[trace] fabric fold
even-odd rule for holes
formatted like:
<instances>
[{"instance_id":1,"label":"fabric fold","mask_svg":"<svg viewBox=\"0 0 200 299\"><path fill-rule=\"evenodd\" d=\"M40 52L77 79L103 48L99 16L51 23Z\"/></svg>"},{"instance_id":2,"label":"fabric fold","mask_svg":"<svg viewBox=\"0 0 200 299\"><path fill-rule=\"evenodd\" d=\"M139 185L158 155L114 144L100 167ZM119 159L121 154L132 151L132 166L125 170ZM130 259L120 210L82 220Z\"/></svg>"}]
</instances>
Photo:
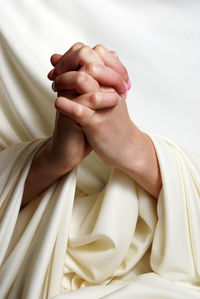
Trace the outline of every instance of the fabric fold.
<instances>
[{"instance_id":1,"label":"fabric fold","mask_svg":"<svg viewBox=\"0 0 200 299\"><path fill-rule=\"evenodd\" d=\"M183 151L176 145L164 139L159 142L154 137L154 142L157 152L162 175L163 187L158 200L158 221L154 237L152 249L151 262L152 269L159 274L168 279L176 281L188 281L196 283L200 283L199 270L199 247L200 239L199 235L200 219L198 215L200 215L200 192L199 178L195 175L197 170L193 164Z\"/></svg>"},{"instance_id":2,"label":"fabric fold","mask_svg":"<svg viewBox=\"0 0 200 299\"><path fill-rule=\"evenodd\" d=\"M47 140L46 138L31 142L27 142L15 145L0 153L1 177L1 229L1 250L0 254L1 260L0 275L1 295L3 299L9 295L9 298L41 298L43 292L56 294L61 288L60 282L62 278L64 258L67 244L67 238L66 233L68 228L68 224L71 214L76 183L75 182L75 170L63 177L59 182L59 187L57 187L57 182L49 188L40 196L36 198L20 211L21 200L22 198L25 180L29 170L32 159L34 155ZM46 275L50 272L53 271L53 275ZM44 288L45 284L48 291ZM67 190L67 199L66 196L66 188ZM49 282L54 278L53 282Z\"/></svg>"},{"instance_id":3,"label":"fabric fold","mask_svg":"<svg viewBox=\"0 0 200 299\"><path fill-rule=\"evenodd\" d=\"M199 152L198 129L199 113L198 109L199 79L199 2L194 0L186 1L156 1L128 1L126 6L123 1L101 1L97 2L71 1L44 1L8 0L1 3L0 97L0 221L0 299L61 299L65 298L86 299L112 298L163 299L191 299L200 298L200 157L181 148L164 137L149 134L155 146L161 171L163 187L157 200L153 198L124 173L106 166L93 152L75 169L58 180L44 192L20 211L20 207L26 178L34 155L52 134L56 111L53 104L55 97L45 76L51 68L49 57L54 53L63 53L73 44L79 40L90 46L100 42L111 48L115 46L123 61L129 61L128 68L137 74L137 91L129 94L131 100L127 102L130 114L136 124L167 135L178 143L189 147L195 151ZM97 15L103 17L104 27L100 21ZM128 40L129 49L125 46Z\"/></svg>"},{"instance_id":4,"label":"fabric fold","mask_svg":"<svg viewBox=\"0 0 200 299\"><path fill-rule=\"evenodd\" d=\"M159 282L166 281L166 285L171 286L171 292L166 291L166 298L175 298L171 295L174 288L184 293L191 292L195 297L199 291L199 235L200 197L199 170L196 166L194 156L190 161L190 156L174 144L162 137L150 135L155 146L161 171L163 187L157 200L153 198L124 173L116 169L110 169L93 153L75 169L58 180L49 188L20 211L20 206L23 193L24 184L33 156L48 139L41 139L14 145L0 153L1 177L0 184L1 199L0 204L1 240L0 255L1 261L0 274L1 294L2 298L54 298L60 295L75 298L89 298L95 288L100 290L101 296L96 298L123 296L131 296L143 282L143 276L148 274L153 287ZM148 287L144 281L144 290L139 291L141 296L147 294Z\"/></svg>"}]
</instances>

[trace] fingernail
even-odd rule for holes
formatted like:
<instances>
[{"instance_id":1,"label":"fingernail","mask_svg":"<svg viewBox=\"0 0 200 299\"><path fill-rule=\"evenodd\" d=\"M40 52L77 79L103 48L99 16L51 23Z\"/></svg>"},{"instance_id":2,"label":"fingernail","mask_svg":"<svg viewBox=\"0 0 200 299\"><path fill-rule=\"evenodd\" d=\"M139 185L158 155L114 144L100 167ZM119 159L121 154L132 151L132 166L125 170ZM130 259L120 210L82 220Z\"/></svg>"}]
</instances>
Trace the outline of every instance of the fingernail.
<instances>
[{"instance_id":1,"label":"fingernail","mask_svg":"<svg viewBox=\"0 0 200 299\"><path fill-rule=\"evenodd\" d=\"M130 90L131 88L131 82L129 78L127 85L127 90Z\"/></svg>"},{"instance_id":2,"label":"fingernail","mask_svg":"<svg viewBox=\"0 0 200 299\"><path fill-rule=\"evenodd\" d=\"M48 74L47 78L48 77L51 81L53 79L53 75L54 69L52 69Z\"/></svg>"},{"instance_id":3,"label":"fingernail","mask_svg":"<svg viewBox=\"0 0 200 299\"><path fill-rule=\"evenodd\" d=\"M53 91L55 91L56 93L55 82L54 83L53 81L52 86Z\"/></svg>"}]
</instances>

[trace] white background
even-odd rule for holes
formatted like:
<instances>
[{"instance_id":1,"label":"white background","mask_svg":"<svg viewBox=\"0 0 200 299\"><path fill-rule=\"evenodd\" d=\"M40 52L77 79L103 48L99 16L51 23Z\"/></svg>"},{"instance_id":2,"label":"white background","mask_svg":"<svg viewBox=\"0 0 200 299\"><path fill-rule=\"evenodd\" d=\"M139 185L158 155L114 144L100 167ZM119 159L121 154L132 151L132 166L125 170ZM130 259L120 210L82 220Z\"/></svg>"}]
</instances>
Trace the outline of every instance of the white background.
<instances>
[{"instance_id":1,"label":"white background","mask_svg":"<svg viewBox=\"0 0 200 299\"><path fill-rule=\"evenodd\" d=\"M31 70L37 69L37 75L45 88L50 90L51 86L45 75L51 68L49 61L49 56L54 53L64 53L74 42L81 41L92 46L98 43L102 43L107 47L116 51L129 71L132 83L132 89L129 93L127 102L132 119L139 127L167 137L178 144L196 153L200 152L199 129L200 91L200 0L98 0L78 0L74 1L60 0L31 0L5 1L1 0L0 5L7 12L7 22L13 24L23 48L26 48L26 53L30 51L36 59L30 65ZM51 90L49 96L55 98Z\"/></svg>"}]
</instances>

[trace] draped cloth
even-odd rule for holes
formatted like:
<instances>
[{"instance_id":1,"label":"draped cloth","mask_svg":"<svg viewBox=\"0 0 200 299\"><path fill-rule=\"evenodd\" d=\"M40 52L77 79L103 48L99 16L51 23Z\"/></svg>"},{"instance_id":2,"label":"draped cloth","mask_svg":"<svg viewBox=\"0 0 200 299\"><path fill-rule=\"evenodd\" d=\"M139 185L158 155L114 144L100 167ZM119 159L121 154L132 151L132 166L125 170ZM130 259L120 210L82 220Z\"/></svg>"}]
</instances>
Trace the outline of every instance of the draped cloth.
<instances>
[{"instance_id":1,"label":"draped cloth","mask_svg":"<svg viewBox=\"0 0 200 299\"><path fill-rule=\"evenodd\" d=\"M49 188L31 202L20 211L20 207L25 180L34 155L45 142L46 138L15 144L2 151L0 155L0 260L1 264L0 273L0 298L138 298L199 298L200 268L199 254L200 250L200 170L198 158L188 155L177 146L162 137L150 135L157 151L162 177L163 186L157 201L153 198L124 173L116 169L112 169L107 166L93 153L88 157L75 169L58 180Z\"/></svg>"},{"instance_id":2,"label":"draped cloth","mask_svg":"<svg viewBox=\"0 0 200 299\"><path fill-rule=\"evenodd\" d=\"M0 94L0 293L0 299L32 299L95 298L156 299L187 299L200 298L200 158L176 145L160 135L149 134L155 146L161 171L163 185L158 199L153 198L123 172L106 166L93 152L75 169L58 180L21 210L20 209L25 182L32 160L37 152L45 143L52 134L55 117L54 99L45 76L49 70L49 57L57 48L61 52L78 40L88 43L97 43L86 32L94 31L98 38L98 42L110 41L108 18L104 15L108 4L112 5L113 1L100 1L98 6L107 25L103 28L98 27L98 19L93 13L96 3L88 7L88 18L86 13L87 1L71 1L69 10L69 1L17 1L9 0L0 2L1 11ZM128 5L124 7L124 1L118 1L111 17L117 17L114 12L119 11L121 2L123 11L129 13L129 5L134 4L133 17L134 23L132 35L133 53L127 53L127 47L122 46L131 63L133 55L136 73L142 84L136 87L138 100L149 113L152 104L159 105L154 99L160 96L162 88L166 85L167 94L161 105L162 109L157 113L160 122L163 126L162 112L167 106L166 119L174 112L174 108L170 110L170 99L181 98L195 98L198 85L197 72L190 81L185 75L197 71L197 61L193 62L194 53L199 53L197 47L182 47L181 39L186 33L186 38L192 38L188 32L184 32L172 25L165 27L166 14L170 16L170 24L176 20L176 13L188 29L198 22L198 6L197 1L184 2L184 9L178 10L178 1L174 1L174 11L171 1L159 1L159 12L165 11L161 33L154 35L160 27L160 18L154 12L155 1L127 1ZM160 70L164 73L165 67L161 67L159 58L169 64L166 58L173 53L175 40L179 41L179 52L172 64L182 57L183 71L181 71L181 59L177 66L183 76L179 83L187 82L181 96L171 82L178 84L178 77L171 81L172 72L169 66L169 77L161 76ZM126 30L120 28L128 19L124 13L123 22L113 23L112 41L127 39ZM196 20L188 9L191 3L195 4ZM150 89L147 85L147 80L151 86L156 73L156 88ZM166 39L172 36L170 52L166 46ZM185 22L181 14L186 11L190 21ZM145 47L150 35L152 48ZM184 111L176 109L175 118ZM192 53L190 62L184 53ZM115 25L120 35L113 35ZM193 106L189 102L187 117ZM147 120L147 114L142 114L140 119ZM160 41L159 56L155 50ZM192 135L185 117L186 129ZM176 32L179 38L174 37L171 32ZM132 105L137 106L136 98ZM162 50L167 49L167 56ZM154 21L149 25L150 18Z\"/></svg>"}]
</instances>

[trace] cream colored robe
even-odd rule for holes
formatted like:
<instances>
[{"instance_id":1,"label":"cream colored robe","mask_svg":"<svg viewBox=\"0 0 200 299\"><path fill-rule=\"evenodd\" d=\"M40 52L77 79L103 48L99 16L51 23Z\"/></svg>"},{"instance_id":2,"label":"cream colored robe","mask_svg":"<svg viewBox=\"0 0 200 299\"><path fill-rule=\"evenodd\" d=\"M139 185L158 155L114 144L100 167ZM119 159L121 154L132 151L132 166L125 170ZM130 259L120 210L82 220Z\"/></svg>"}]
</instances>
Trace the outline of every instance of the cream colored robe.
<instances>
[{"instance_id":1,"label":"cream colored robe","mask_svg":"<svg viewBox=\"0 0 200 299\"><path fill-rule=\"evenodd\" d=\"M1 148L0 157L0 298L20 299L73 298L89 299L104 298L146 299L155 298L180 299L200 298L200 158L183 150L165 138L150 134L156 149L161 170L163 186L158 199L153 199L145 191L126 175L120 171L111 169L102 163L94 153L84 160L79 167L64 176L20 212L20 208L25 180L32 160L35 154L52 133L55 114L52 97L44 77L46 69L41 62L39 53L35 57L29 34L26 41L22 37L30 29L26 26L17 31L14 26L20 19L20 14L31 16L33 12L23 1L19 1L21 10L12 1L8 1L4 8L1 20L1 42L2 48L1 55L0 144ZM36 22L33 37L37 39L38 28L44 28Z\"/></svg>"}]
</instances>

